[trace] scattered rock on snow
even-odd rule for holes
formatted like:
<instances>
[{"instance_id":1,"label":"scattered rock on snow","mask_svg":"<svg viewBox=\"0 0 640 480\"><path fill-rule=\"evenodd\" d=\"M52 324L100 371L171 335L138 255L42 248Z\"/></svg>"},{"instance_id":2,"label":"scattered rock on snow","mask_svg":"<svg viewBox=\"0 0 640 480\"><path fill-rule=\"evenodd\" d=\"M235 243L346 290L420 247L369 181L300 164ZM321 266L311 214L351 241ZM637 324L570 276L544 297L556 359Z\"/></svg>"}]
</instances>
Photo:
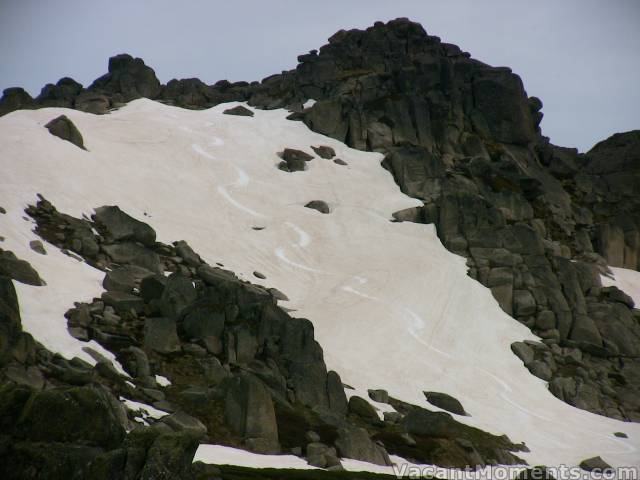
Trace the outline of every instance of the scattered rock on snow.
<instances>
[{"instance_id":1,"label":"scattered rock on snow","mask_svg":"<svg viewBox=\"0 0 640 480\"><path fill-rule=\"evenodd\" d=\"M329 214L330 213L330 209L328 205L325 201L319 200L314 200L309 202L304 206L307 208L313 209L318 211L321 213L325 214Z\"/></svg>"},{"instance_id":2,"label":"scattered rock on snow","mask_svg":"<svg viewBox=\"0 0 640 480\"><path fill-rule=\"evenodd\" d=\"M46 255L47 253L42 242L39 240L31 240L29 244L30 248L37 253L41 254L42 255Z\"/></svg>"},{"instance_id":3,"label":"scattered rock on snow","mask_svg":"<svg viewBox=\"0 0 640 480\"><path fill-rule=\"evenodd\" d=\"M283 161L278 166L281 170L290 172L303 171L306 169L306 162L313 160L312 156L300 150L285 148L283 152L279 154Z\"/></svg>"},{"instance_id":4,"label":"scattered rock on snow","mask_svg":"<svg viewBox=\"0 0 640 480\"><path fill-rule=\"evenodd\" d=\"M83 141L83 137L73 122L69 118L62 114L61 116L57 117L46 124L45 127L53 135L69 142L86 151Z\"/></svg>"},{"instance_id":5,"label":"scattered rock on snow","mask_svg":"<svg viewBox=\"0 0 640 480\"><path fill-rule=\"evenodd\" d=\"M312 150L320 157L324 159L332 159L336 155L335 151L332 147L326 146L311 146Z\"/></svg>"},{"instance_id":6,"label":"scattered rock on snow","mask_svg":"<svg viewBox=\"0 0 640 480\"><path fill-rule=\"evenodd\" d=\"M224 110L223 114L239 116L245 116L252 117L254 116L254 112L241 105L238 105L238 106Z\"/></svg>"},{"instance_id":7,"label":"scattered rock on snow","mask_svg":"<svg viewBox=\"0 0 640 480\"><path fill-rule=\"evenodd\" d=\"M345 161L339 158L335 159L332 161L336 164L344 166L348 165L349 164Z\"/></svg>"},{"instance_id":8,"label":"scattered rock on snow","mask_svg":"<svg viewBox=\"0 0 640 480\"><path fill-rule=\"evenodd\" d=\"M595 456L581 461L579 466L584 470L591 472L598 473L602 473L612 468L609 464L604 461L600 456Z\"/></svg>"},{"instance_id":9,"label":"scattered rock on snow","mask_svg":"<svg viewBox=\"0 0 640 480\"><path fill-rule=\"evenodd\" d=\"M256 277L260 279L266 279L266 276L260 272L258 271L254 271L253 274Z\"/></svg>"},{"instance_id":10,"label":"scattered rock on snow","mask_svg":"<svg viewBox=\"0 0 640 480\"><path fill-rule=\"evenodd\" d=\"M459 401L453 397L445 393L437 392L423 392L428 402L435 406L456 414L461 415L468 415Z\"/></svg>"}]
</instances>

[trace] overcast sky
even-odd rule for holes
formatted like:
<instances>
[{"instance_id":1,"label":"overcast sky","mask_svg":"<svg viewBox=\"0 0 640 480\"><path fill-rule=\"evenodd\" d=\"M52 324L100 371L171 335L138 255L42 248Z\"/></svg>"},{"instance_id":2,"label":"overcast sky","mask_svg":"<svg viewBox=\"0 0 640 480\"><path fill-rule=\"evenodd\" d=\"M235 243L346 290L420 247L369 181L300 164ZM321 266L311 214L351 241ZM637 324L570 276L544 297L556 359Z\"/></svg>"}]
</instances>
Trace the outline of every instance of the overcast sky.
<instances>
[{"instance_id":1,"label":"overcast sky","mask_svg":"<svg viewBox=\"0 0 640 480\"><path fill-rule=\"evenodd\" d=\"M540 97L544 104L543 132L556 144L588 150L593 144L615 132L640 128L640 0L546 0L530 1L508 0L215 0L111 0L98 2L87 0L0 0L0 89L20 85L35 96L45 83L54 83L63 76L70 76L86 86L107 71L107 57L124 52L144 58L164 84L172 78L198 77L209 84L221 79L252 81L296 66L296 56L323 45L328 37L341 28L364 28L376 21L405 16L421 23L429 33L460 46L475 58L496 66L509 66L522 77L528 94Z\"/></svg>"}]
</instances>

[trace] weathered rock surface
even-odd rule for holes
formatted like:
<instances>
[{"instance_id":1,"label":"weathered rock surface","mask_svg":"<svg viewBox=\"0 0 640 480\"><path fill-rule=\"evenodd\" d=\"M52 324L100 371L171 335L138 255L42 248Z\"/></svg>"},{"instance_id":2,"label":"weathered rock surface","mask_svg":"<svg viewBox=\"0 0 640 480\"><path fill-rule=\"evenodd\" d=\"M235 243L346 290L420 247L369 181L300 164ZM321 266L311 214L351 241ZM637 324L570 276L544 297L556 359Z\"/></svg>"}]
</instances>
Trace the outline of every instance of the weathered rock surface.
<instances>
[{"instance_id":1,"label":"weathered rock surface","mask_svg":"<svg viewBox=\"0 0 640 480\"><path fill-rule=\"evenodd\" d=\"M265 386L252 376L247 375L230 379L225 400L225 413L227 421L233 429L245 438L248 446L253 450L262 453L279 453L278 433L275 412L271 396Z\"/></svg>"},{"instance_id":2,"label":"weathered rock surface","mask_svg":"<svg viewBox=\"0 0 640 480\"><path fill-rule=\"evenodd\" d=\"M336 440L336 446L339 454L344 457L368 462L380 465L390 465L391 463L387 453L382 447L371 440L366 430L362 428L350 428L341 428L338 433L338 440Z\"/></svg>"}]
</instances>

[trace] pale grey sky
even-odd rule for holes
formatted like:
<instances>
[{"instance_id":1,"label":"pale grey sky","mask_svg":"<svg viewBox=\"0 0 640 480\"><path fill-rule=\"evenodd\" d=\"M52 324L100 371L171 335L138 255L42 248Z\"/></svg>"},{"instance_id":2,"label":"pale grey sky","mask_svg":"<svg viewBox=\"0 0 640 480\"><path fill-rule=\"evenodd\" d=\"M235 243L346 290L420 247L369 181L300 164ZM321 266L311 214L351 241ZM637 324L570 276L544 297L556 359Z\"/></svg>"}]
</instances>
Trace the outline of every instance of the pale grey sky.
<instances>
[{"instance_id":1,"label":"pale grey sky","mask_svg":"<svg viewBox=\"0 0 640 480\"><path fill-rule=\"evenodd\" d=\"M63 76L70 76L86 86L107 70L107 57L124 52L144 58L164 84L172 78L198 77L209 84L221 79L253 81L296 65L296 56L323 45L328 37L341 28L364 28L379 20L386 21L403 15L421 23L427 31L470 52L474 57L489 64L509 66L522 77L528 94L540 97L544 104L543 132L556 144L577 147L583 151L615 132L640 128L640 0L539 0L534 2L515 0L222 0L114 0L104 1L78 0L0 0L0 89L20 85L35 96L46 83L54 83Z\"/></svg>"}]
</instances>

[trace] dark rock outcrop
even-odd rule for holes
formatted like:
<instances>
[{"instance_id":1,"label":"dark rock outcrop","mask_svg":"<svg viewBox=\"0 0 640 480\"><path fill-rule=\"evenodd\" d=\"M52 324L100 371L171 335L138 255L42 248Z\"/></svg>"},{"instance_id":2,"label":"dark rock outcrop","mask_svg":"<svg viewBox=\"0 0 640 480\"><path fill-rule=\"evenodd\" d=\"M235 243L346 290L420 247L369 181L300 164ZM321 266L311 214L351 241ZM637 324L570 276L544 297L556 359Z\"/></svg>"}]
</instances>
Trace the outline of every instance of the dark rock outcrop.
<instances>
[{"instance_id":1,"label":"dark rock outcrop","mask_svg":"<svg viewBox=\"0 0 640 480\"><path fill-rule=\"evenodd\" d=\"M280 449L275 411L270 393L262 382L249 375L243 375L229 380L225 401L225 413L227 421L237 433L243 437L252 450L262 453L278 453Z\"/></svg>"},{"instance_id":2,"label":"dark rock outcrop","mask_svg":"<svg viewBox=\"0 0 640 480\"><path fill-rule=\"evenodd\" d=\"M17 258L13 252L4 250L0 248L0 275L28 285L39 286L46 285L37 272L28 261Z\"/></svg>"},{"instance_id":3,"label":"dark rock outcrop","mask_svg":"<svg viewBox=\"0 0 640 480\"><path fill-rule=\"evenodd\" d=\"M352 147L385 153L384 166L391 172L403 192L422 201L425 206L395 215L398 220L434 223L444 247L468 259L469 275L489 287L503 309L544 339L529 369L550 382L550 391L559 395L560 390L552 386L571 380L576 388L565 388L560 398L575 406L619 419L640 420L638 405L632 400L640 389L640 328L629 305L619 306L602 290L599 277L606 263L638 269L638 206L640 138L638 131L615 135L583 155L575 150L553 146L540 131L542 101L525 93L520 78L506 67L495 68L471 58L469 54L426 33L421 26L404 18L385 23L379 22L365 30L339 31L317 52L301 56L295 70L276 75L249 89L249 104L263 108L288 107L297 111L292 118L303 121L314 131L332 137ZM317 101L307 109L296 108L311 97ZM595 375L580 376L575 364Z\"/></svg>"},{"instance_id":4,"label":"dark rock outcrop","mask_svg":"<svg viewBox=\"0 0 640 480\"><path fill-rule=\"evenodd\" d=\"M640 137L638 131L614 135L585 154L552 145L540 132L542 101L525 93L520 78L507 68L495 68L471 58L469 54L426 33L421 26L402 18L362 30L339 31L319 50L300 56L297 68L252 84L223 82L208 86L196 79L174 80L163 88L143 61L124 54L110 59L109 72L84 91L68 80L34 100L21 89L8 89L0 101L0 115L19 108L35 108L59 99L81 110L100 113L135 98L145 97L191 108L205 108L224 101L246 101L258 108L291 108L293 118L354 148L384 153L387 167L403 192L424 202L422 206L395 214L396 220L435 224L442 243L447 249L468 259L469 275L491 289L502 309L542 338L541 342L517 342L512 348L532 374L548 381L551 393L574 406L622 420L640 421L640 318L630 299L615 289L602 288L599 275L610 265L639 269L639 165ZM353 456L387 462L379 448L419 461L462 466L493 460L506 464L519 462L510 452L517 448L504 438L465 429L449 415L391 402L398 411L381 422L372 416L350 414L339 376L327 370L310 321L290 318L267 289L240 281L233 273L203 264L194 252L158 243L124 217L127 234L112 233L105 223L94 234L93 223L61 214L44 200L26 211L39 223L35 231L53 245L78 255L99 269L136 265L155 273L140 281L140 291L115 292L69 312L69 327L78 338L93 339L113 350L146 389L145 399L169 408L178 401L220 441L243 444L256 450L271 450L275 436L246 437L247 407L233 386L246 374L261 385L260 407L275 413L278 443L285 449L305 446L295 424L325 432L321 441ZM152 464L163 465L162 444L172 452L191 450L194 440L144 433L131 435L107 458L93 446L81 445L68 449L77 465L98 457L93 469L111 468L132 444L148 453L158 441ZM93 370L62 363L47 366L47 377L86 386L96 375L116 381L118 377L103 361ZM313 156L288 148L279 167L286 171L302 171ZM148 338L171 337L171 348L152 348L144 339L159 317L165 332ZM166 394L155 389L150 364L178 380ZM23 364L9 375L25 383L43 385L42 374ZM28 444L17 443L11 455L47 461ZM240 413L219 423L227 397ZM16 346L15 320L0 303L0 311L6 318ZM20 358L35 358L33 344L26 342ZM184 456L166 455L170 465L184 465ZM162 275L166 270L183 279L170 282ZM317 101L309 108L301 107L310 97ZM424 441L439 448L424 451ZM323 159L331 152L314 150ZM141 460L133 471L146 468Z\"/></svg>"},{"instance_id":5,"label":"dark rock outcrop","mask_svg":"<svg viewBox=\"0 0 640 480\"><path fill-rule=\"evenodd\" d=\"M6 362L12 350L12 348L19 340L22 329L18 301L13 283L10 278L0 275L0 368Z\"/></svg>"},{"instance_id":6,"label":"dark rock outcrop","mask_svg":"<svg viewBox=\"0 0 640 480\"><path fill-rule=\"evenodd\" d=\"M0 116L13 111L21 109L31 109L37 107L32 97L24 89L17 87L12 88L8 88L3 91L3 95L0 98Z\"/></svg>"},{"instance_id":7,"label":"dark rock outcrop","mask_svg":"<svg viewBox=\"0 0 640 480\"><path fill-rule=\"evenodd\" d=\"M82 92L83 86L71 78L67 77L64 77L55 84L48 84L43 87L39 96L35 100L39 107L44 107L74 108L76 97Z\"/></svg>"},{"instance_id":8,"label":"dark rock outcrop","mask_svg":"<svg viewBox=\"0 0 640 480\"><path fill-rule=\"evenodd\" d=\"M155 98L161 93L161 85L154 72L150 67L146 66L143 60L139 58L134 58L126 53L109 58L108 73L94 81L88 90L98 93L108 95L111 99L112 104L127 102L134 99L142 97L151 98Z\"/></svg>"}]
</instances>

